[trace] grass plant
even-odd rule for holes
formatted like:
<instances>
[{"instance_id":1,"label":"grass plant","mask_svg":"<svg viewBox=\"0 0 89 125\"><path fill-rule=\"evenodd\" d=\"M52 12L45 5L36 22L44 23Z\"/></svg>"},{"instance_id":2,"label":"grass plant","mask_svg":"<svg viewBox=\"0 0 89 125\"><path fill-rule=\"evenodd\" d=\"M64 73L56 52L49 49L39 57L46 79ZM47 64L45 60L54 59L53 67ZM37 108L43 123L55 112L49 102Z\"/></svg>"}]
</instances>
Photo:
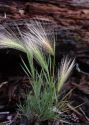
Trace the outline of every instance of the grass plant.
<instances>
[{"instance_id":1,"label":"grass plant","mask_svg":"<svg viewBox=\"0 0 89 125\"><path fill-rule=\"evenodd\" d=\"M64 111L62 110L65 109L67 101L63 100L59 100L61 90L63 86L70 74L74 66L74 64L75 60L69 59L68 58L68 57L63 58L63 59L61 62L60 68L57 69L57 71L55 71L55 49L53 46L55 42L55 38L53 37L52 36L53 39L46 34L46 32L42 26L40 22L35 21L31 21L31 22L29 25L27 22L26 26L28 30L25 32L23 32L19 31L22 40L20 40L16 37L11 37L9 33L8 34L8 35L1 34L0 37L0 47L3 48L11 48L19 50L24 52L27 54L27 58L29 63L29 66L27 66L27 65L23 59L24 58L21 58L23 65L22 63L22 67L26 74L28 75L29 79L31 79L32 83L31 82L32 89L27 95L27 97L24 102L23 104L20 104L18 109L21 114L25 116L31 121L33 122L34 120L39 121L54 120L60 117L60 113ZM41 71L39 72L34 65L34 59L36 60L41 67ZM44 54L47 53L49 54Z\"/></svg>"}]
</instances>

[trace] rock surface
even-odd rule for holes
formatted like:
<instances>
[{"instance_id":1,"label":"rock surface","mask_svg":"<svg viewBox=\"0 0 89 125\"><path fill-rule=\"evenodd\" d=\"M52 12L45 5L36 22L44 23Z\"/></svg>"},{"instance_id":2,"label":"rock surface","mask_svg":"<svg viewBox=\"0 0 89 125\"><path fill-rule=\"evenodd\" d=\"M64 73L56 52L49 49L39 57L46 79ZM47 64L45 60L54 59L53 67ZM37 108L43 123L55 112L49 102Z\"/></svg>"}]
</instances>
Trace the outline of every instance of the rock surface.
<instances>
[{"instance_id":1,"label":"rock surface","mask_svg":"<svg viewBox=\"0 0 89 125\"><path fill-rule=\"evenodd\" d=\"M2 3L6 3L3 1L0 5L0 16L1 23L5 24L7 23L12 24L13 21L21 22L23 20L36 18L43 21L47 23L49 22L53 23L55 32L56 32L57 36L57 51L58 55L68 54L78 57L78 59L89 64L89 0L54 0L34 0L34 2L31 0L28 1L30 2L25 2L25 0L24 0L21 2L20 0L17 2L7 2L8 4L6 5ZM5 9L2 9L3 8Z\"/></svg>"}]
</instances>

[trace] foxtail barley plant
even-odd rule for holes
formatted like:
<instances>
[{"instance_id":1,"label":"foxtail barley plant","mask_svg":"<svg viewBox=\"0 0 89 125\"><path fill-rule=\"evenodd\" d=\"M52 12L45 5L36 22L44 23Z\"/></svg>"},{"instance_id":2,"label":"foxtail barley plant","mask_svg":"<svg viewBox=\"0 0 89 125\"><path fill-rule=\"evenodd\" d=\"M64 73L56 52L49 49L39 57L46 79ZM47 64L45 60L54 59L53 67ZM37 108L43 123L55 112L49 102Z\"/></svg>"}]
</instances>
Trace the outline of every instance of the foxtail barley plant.
<instances>
[{"instance_id":1,"label":"foxtail barley plant","mask_svg":"<svg viewBox=\"0 0 89 125\"><path fill-rule=\"evenodd\" d=\"M74 64L75 60L68 59L67 57L65 58L61 61L60 69L59 71L59 67L56 75L55 74L55 49L53 46L55 43L55 37L52 36L53 39L51 39L51 36L49 37L46 32L41 23L37 21L31 21L30 23L26 23L26 25L27 31L23 32L19 30L20 36L21 36L21 40L16 37L11 36L11 34L7 32L7 35L3 34L0 34L0 47L3 48L11 48L19 50L27 54L27 58L29 63L29 65L28 67L22 57L21 59L23 64L22 67L25 72L32 81L31 86L32 86L32 90L27 94L27 97L23 104L20 104L19 106L19 110L22 115L24 115L31 121L35 120L40 121L53 120L59 118L60 116L58 112L59 112L63 111L64 105L66 105L66 103L64 103L64 100L60 103L59 97L60 95L60 91L70 74L74 66ZM41 67L41 71L39 73L38 71L34 66L33 59L35 59ZM58 106L61 107L61 111L57 107L58 103L59 104L62 104ZM54 62L52 59L51 55L54 56ZM49 53L49 55L45 54L45 53ZM55 111L53 110L56 109Z\"/></svg>"}]
</instances>

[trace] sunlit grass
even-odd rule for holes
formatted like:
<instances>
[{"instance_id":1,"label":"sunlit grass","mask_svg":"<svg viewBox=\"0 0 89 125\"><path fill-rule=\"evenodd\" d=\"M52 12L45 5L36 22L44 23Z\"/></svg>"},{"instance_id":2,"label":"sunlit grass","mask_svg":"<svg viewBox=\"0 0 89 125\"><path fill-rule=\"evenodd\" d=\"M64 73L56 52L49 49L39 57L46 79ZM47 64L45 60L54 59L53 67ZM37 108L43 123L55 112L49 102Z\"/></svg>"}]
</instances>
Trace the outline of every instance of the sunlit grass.
<instances>
[{"instance_id":1,"label":"sunlit grass","mask_svg":"<svg viewBox=\"0 0 89 125\"><path fill-rule=\"evenodd\" d=\"M48 35L47 34L45 30L42 26L40 22L35 21L35 24L34 21L31 21L31 23L27 23L26 25L28 29L28 32L25 32L24 35L24 40L26 41L27 38L29 40L30 39L32 45L32 48L31 48L33 51L33 47L34 45L39 48L41 47L42 50L42 48L47 51L51 54L54 54L54 51L52 45L54 41L54 38L53 40L54 36L53 38ZM28 41L27 44L29 47L31 47L31 46L28 45L30 45Z\"/></svg>"},{"instance_id":2,"label":"sunlit grass","mask_svg":"<svg viewBox=\"0 0 89 125\"><path fill-rule=\"evenodd\" d=\"M28 59L29 61L30 68L29 69L23 60L23 62L24 70L29 77L29 75L30 73L32 77L30 77L32 80L32 85L31 83L32 89L29 93L28 92L27 98L22 106L22 103L19 107L19 111L29 119L39 121L54 120L60 118L60 116L59 112L63 113L64 112L66 111L68 107L67 106L68 100L67 102L66 98L62 100L59 99L60 95L61 95L60 91L62 88L64 84L72 70L74 66L74 59L73 61L70 59L65 58L62 60L60 68L61 68L61 72L59 72L63 74L58 74L54 75L52 74L54 73L50 72L50 69L54 68L54 63L52 63L52 58L49 56L46 62L47 64L48 70L47 68L48 73L44 68L39 72L37 71L33 64L33 60L32 57ZM55 76L56 78L56 79L58 82L55 81ZM64 73L66 74L64 76L63 72ZM65 70L67 72L64 72ZM58 77L58 81L57 79ZM57 110L54 110L55 109Z\"/></svg>"},{"instance_id":3,"label":"sunlit grass","mask_svg":"<svg viewBox=\"0 0 89 125\"><path fill-rule=\"evenodd\" d=\"M14 38L15 37L12 37L7 34L6 35L1 33L0 36L0 48L10 48L19 50L25 52L25 49L22 43Z\"/></svg>"},{"instance_id":4,"label":"sunlit grass","mask_svg":"<svg viewBox=\"0 0 89 125\"><path fill-rule=\"evenodd\" d=\"M61 89L64 83L65 83L69 76L74 66L75 60L74 58L74 60L70 59L68 59L67 55L66 57L62 59L60 68L58 72L59 72L58 75L59 79L58 77L58 91L59 93Z\"/></svg>"},{"instance_id":5,"label":"sunlit grass","mask_svg":"<svg viewBox=\"0 0 89 125\"><path fill-rule=\"evenodd\" d=\"M53 35L52 38L47 35L45 30L42 26L40 22L35 21L31 21L29 25L29 23L26 23L27 31L23 32L18 29L21 37L21 40L13 36L12 38L10 34L7 35L3 34L0 35L0 47L3 48L11 48L16 49L22 51L27 54L27 58L28 60L29 66L26 64L22 57L21 56L22 64L21 66L29 78L30 80L31 78L32 84L31 82L32 89L27 95L27 97L23 104L20 104L18 109L21 114L26 116L29 120L34 121L32 120L41 121L52 120L56 119L60 117L59 112L64 111L66 106L67 106L67 102L66 100L60 101L62 100L59 100L60 95L60 91L70 74L74 66L74 64L75 60L68 59L67 57L63 58L62 62L61 60L60 71L59 68L55 71L56 68L54 67L56 66L55 61L55 47L52 46L55 45L55 39ZM41 67L41 71L39 73L38 70L35 68L34 63L34 58ZM58 110L59 111L57 112L54 111L54 109Z\"/></svg>"}]
</instances>

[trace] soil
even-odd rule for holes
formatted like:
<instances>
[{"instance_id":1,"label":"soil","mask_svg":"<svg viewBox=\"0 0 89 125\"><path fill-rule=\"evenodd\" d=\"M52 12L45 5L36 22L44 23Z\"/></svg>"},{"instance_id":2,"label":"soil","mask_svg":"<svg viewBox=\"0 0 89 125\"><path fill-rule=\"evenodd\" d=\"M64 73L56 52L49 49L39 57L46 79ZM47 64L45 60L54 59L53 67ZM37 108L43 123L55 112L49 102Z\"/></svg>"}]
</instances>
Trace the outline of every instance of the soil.
<instances>
[{"instance_id":1,"label":"soil","mask_svg":"<svg viewBox=\"0 0 89 125\"><path fill-rule=\"evenodd\" d=\"M80 125L78 124L85 125L89 125L89 37L89 2L88 0L55 0L33 0L35 1L29 0L25 1L27 0L20 1L20 0L12 2L11 0L7 1L6 0L2 0L1 2L0 0L0 24L4 26L6 28L10 27L14 30L16 26L15 25L16 23L20 27L24 27L24 22L28 22L32 19L36 19L43 22L46 27L47 25L47 27L51 25L55 32L54 31L56 38L56 63L60 62L60 60L64 55L68 55L73 58L76 58L76 64L74 68L74 71L71 76L68 80L64 87L62 94L66 94L69 90L74 89L72 93L71 92L70 100L73 101L73 106L77 106L83 104L83 105L76 110L75 109L70 107L70 110L67 115L68 117L68 121L71 123L61 123L57 121L56 122L48 121L44 123L40 123L40 125L48 125L74 125ZM0 50L0 125L9 125L8 120L12 122L10 125L28 125L28 122L26 118L21 119L20 120L19 115L16 111L19 100L24 100L26 91L30 90L30 86L28 84L28 79L24 72L23 71L20 66L21 60L20 61L20 56L21 54L26 61L26 57L25 54L21 53L21 52L9 49L3 49L5 50ZM0 28L0 32L2 32L2 28ZM51 30L51 27L48 28ZM33 123L36 124L38 123Z\"/></svg>"}]
</instances>

